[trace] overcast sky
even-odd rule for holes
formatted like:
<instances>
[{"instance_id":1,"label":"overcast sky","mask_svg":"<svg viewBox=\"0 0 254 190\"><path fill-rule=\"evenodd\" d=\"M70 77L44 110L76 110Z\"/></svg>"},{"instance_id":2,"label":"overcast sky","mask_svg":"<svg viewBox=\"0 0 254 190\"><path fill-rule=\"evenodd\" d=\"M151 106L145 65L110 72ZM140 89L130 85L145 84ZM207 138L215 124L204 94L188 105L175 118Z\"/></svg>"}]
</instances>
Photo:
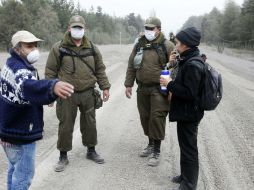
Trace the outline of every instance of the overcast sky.
<instances>
[{"instance_id":1,"label":"overcast sky","mask_svg":"<svg viewBox=\"0 0 254 190\"><path fill-rule=\"evenodd\" d=\"M98 6L102 6L102 12L112 15L119 16L123 17L130 13L135 13L135 15L140 14L144 19L150 16L151 12L155 11L157 17L161 19L162 25L162 29L167 35L171 31L176 32L184 23L189 17L193 15L197 16L201 15L205 13L209 13L213 8L213 7L217 7L219 10L223 10L226 0L79 0L81 7L87 9L88 11L93 4L94 10ZM238 5L242 5L245 0L234 0ZM78 0L73 1L78 2Z\"/></svg>"}]
</instances>

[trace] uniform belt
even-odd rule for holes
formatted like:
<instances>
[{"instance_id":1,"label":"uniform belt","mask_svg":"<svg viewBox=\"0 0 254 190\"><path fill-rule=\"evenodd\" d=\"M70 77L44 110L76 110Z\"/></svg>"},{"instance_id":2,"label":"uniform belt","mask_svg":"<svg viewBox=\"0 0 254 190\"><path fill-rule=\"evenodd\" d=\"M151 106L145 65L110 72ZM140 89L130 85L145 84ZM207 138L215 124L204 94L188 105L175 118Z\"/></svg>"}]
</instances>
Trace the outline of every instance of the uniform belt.
<instances>
[{"instance_id":1,"label":"uniform belt","mask_svg":"<svg viewBox=\"0 0 254 190\"><path fill-rule=\"evenodd\" d=\"M92 88L88 88L83 90L78 91L74 90L74 93L81 93L91 90L95 89L93 88L95 87L90 87Z\"/></svg>"},{"instance_id":2,"label":"uniform belt","mask_svg":"<svg viewBox=\"0 0 254 190\"><path fill-rule=\"evenodd\" d=\"M142 87L156 87L161 85L158 83L146 83L138 82L138 85Z\"/></svg>"}]
</instances>

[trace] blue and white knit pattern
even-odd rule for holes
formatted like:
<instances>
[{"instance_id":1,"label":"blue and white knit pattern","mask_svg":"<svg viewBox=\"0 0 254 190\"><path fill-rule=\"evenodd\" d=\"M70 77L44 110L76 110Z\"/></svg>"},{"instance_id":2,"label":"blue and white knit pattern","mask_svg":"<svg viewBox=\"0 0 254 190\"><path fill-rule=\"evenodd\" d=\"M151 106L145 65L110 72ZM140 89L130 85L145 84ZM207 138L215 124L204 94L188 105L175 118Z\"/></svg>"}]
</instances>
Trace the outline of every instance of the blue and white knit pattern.
<instances>
[{"instance_id":1,"label":"blue and white knit pattern","mask_svg":"<svg viewBox=\"0 0 254 190\"><path fill-rule=\"evenodd\" d=\"M36 69L17 54L13 51L11 51L11 57L7 59L6 65L2 68L0 79L0 138L6 142L14 143L29 143L38 140L42 138L43 124L44 126L43 117L43 106L52 103L57 98L53 90L57 80L38 80L37 73Z\"/></svg>"},{"instance_id":2,"label":"blue and white knit pattern","mask_svg":"<svg viewBox=\"0 0 254 190\"><path fill-rule=\"evenodd\" d=\"M0 92L3 98L15 104L29 104L29 101L25 100L22 93L22 89L21 89L23 81L26 79L32 79L37 80L36 75L35 77L34 73L27 69L21 69L14 73L13 70L6 65L5 65L2 70L1 73Z\"/></svg>"}]
</instances>

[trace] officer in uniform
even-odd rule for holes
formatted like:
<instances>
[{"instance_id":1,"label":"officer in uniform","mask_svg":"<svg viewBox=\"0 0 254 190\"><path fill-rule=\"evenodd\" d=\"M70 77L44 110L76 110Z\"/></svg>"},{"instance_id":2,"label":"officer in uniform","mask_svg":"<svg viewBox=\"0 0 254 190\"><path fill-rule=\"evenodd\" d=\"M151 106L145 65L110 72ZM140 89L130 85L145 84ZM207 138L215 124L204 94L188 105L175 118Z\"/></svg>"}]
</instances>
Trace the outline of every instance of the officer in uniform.
<instances>
[{"instance_id":1,"label":"officer in uniform","mask_svg":"<svg viewBox=\"0 0 254 190\"><path fill-rule=\"evenodd\" d=\"M67 81L73 85L75 89L75 92L72 97L65 100L57 100L56 111L57 117L59 121L59 126L57 147L60 152L60 158L54 170L58 172L63 171L65 167L68 163L67 152L72 149L72 135L78 107L81 113L80 116L80 129L82 136L82 144L87 147L87 159L93 160L95 162L100 164L104 163L104 159L94 150L97 143L97 136L95 112L95 99L94 92L95 83L98 83L101 90L103 90L103 100L107 101L109 97L109 92L110 84L105 72L105 66L103 63L101 54L98 49L85 35L85 19L77 14L70 19L68 30L65 34L63 40L54 44L51 50L46 64L45 75L47 79L59 78L63 81Z\"/></svg>"},{"instance_id":2,"label":"officer in uniform","mask_svg":"<svg viewBox=\"0 0 254 190\"><path fill-rule=\"evenodd\" d=\"M174 36L173 32L170 32L169 37L169 41L170 41L175 45L176 45L175 38L175 34Z\"/></svg>"},{"instance_id":3,"label":"officer in uniform","mask_svg":"<svg viewBox=\"0 0 254 190\"><path fill-rule=\"evenodd\" d=\"M128 98L131 98L134 81L136 80L138 85L137 94L137 102L140 118L144 133L148 138L149 142L146 148L140 154L141 157L149 157L148 164L150 166L156 166L159 164L160 148L161 142L165 136L165 129L166 119L169 109L169 102L166 96L160 92L160 72L166 67L168 60L168 56L174 48L174 44L165 39L165 37L161 31L161 21L155 17L151 17L146 20L144 27L145 27L145 34L139 38L133 49L129 58L128 66L126 74L125 85L126 89L125 93Z\"/></svg>"}]
</instances>

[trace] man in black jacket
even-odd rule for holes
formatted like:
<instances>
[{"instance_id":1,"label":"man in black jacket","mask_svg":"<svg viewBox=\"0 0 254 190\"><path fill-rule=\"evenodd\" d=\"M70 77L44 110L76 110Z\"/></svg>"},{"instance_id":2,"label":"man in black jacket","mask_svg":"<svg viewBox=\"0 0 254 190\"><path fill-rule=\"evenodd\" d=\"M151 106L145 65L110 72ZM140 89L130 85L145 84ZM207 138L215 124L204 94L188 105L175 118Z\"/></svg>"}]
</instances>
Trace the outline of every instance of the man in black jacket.
<instances>
[{"instance_id":1,"label":"man in black jacket","mask_svg":"<svg viewBox=\"0 0 254 190\"><path fill-rule=\"evenodd\" d=\"M167 86L168 92L172 93L169 117L170 121L177 121L177 131L180 150L180 160L181 176L176 176L171 180L175 183L181 183L177 190L196 190L197 186L199 167L198 153L197 140L198 126L204 114L204 112L198 105L199 98L202 86L202 82L204 70L204 65L199 61L190 59L201 55L197 46L200 44L201 34L196 28L192 27L181 31L176 35L176 48L180 55L179 68L176 78L173 82L171 79L169 81L162 78L160 81L161 85ZM176 60L174 54L171 54L170 59L170 63L172 63Z\"/></svg>"}]
</instances>

